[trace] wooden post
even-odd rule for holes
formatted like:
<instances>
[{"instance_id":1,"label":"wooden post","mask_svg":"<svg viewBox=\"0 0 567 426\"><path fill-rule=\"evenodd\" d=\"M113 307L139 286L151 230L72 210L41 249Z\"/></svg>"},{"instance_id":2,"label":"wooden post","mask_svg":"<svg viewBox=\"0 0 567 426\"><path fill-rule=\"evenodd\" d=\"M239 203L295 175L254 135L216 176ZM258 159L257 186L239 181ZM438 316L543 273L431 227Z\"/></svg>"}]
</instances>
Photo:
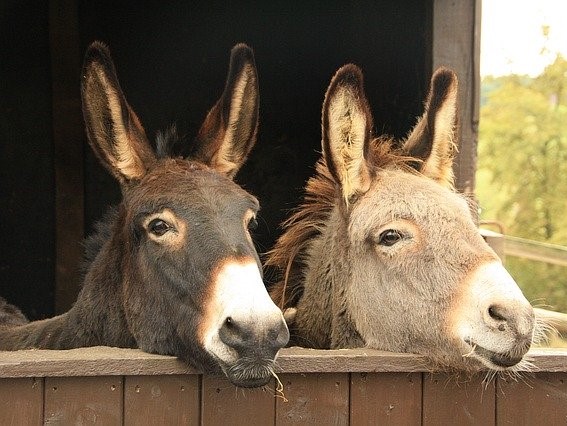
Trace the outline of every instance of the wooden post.
<instances>
[{"instance_id":1,"label":"wooden post","mask_svg":"<svg viewBox=\"0 0 567 426\"><path fill-rule=\"evenodd\" d=\"M470 195L474 194L478 135L480 75L479 65L480 51L480 34L481 0L465 0L461 1L445 0L433 0L433 24L432 71L441 66L451 67L457 74L459 81L459 92L460 122L459 137L460 143L459 150L454 167L456 186L459 191Z\"/></svg>"},{"instance_id":2,"label":"wooden post","mask_svg":"<svg viewBox=\"0 0 567 426\"><path fill-rule=\"evenodd\" d=\"M55 236L56 242L55 298L55 309L58 314L69 309L76 299L79 287L80 275L79 267L83 251L81 245L84 235L84 193L83 162L84 130L81 111L80 85L81 54L79 45L77 7L76 0L50 0L49 5L49 28L52 79L53 137L55 152L54 160L56 193L55 198L56 222Z\"/></svg>"}]
</instances>

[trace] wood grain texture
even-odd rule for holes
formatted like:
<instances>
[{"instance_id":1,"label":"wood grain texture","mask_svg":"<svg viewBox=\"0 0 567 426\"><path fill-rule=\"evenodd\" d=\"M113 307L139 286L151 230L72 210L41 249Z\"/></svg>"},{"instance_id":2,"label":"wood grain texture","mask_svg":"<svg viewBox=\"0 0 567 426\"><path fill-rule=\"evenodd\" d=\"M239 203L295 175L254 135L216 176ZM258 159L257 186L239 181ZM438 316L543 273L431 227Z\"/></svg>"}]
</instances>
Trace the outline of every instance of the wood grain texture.
<instances>
[{"instance_id":1,"label":"wood grain texture","mask_svg":"<svg viewBox=\"0 0 567 426\"><path fill-rule=\"evenodd\" d=\"M6 379L0 380L0 425L22 426L33 425L39 425L43 423L43 379L27 378L18 378L14 379Z\"/></svg>"},{"instance_id":2,"label":"wood grain texture","mask_svg":"<svg viewBox=\"0 0 567 426\"><path fill-rule=\"evenodd\" d=\"M318 373L316 374L283 374L279 376L284 388L283 390L286 400L278 399L276 403L276 425L287 425L298 424L309 425L313 424L330 425L349 425L349 375L345 373Z\"/></svg>"},{"instance_id":3,"label":"wood grain texture","mask_svg":"<svg viewBox=\"0 0 567 426\"><path fill-rule=\"evenodd\" d=\"M201 408L202 424L214 426L229 425L233 426L270 425L274 423L275 410L274 381L263 388L251 389L238 388L233 385L223 378L203 376L202 383L202 404Z\"/></svg>"},{"instance_id":4,"label":"wood grain texture","mask_svg":"<svg viewBox=\"0 0 567 426\"><path fill-rule=\"evenodd\" d=\"M109 426L122 424L123 410L123 377L109 376L99 377L55 377L45 379L45 409L44 420L45 424L72 425L104 424Z\"/></svg>"},{"instance_id":5,"label":"wood grain texture","mask_svg":"<svg viewBox=\"0 0 567 426\"><path fill-rule=\"evenodd\" d=\"M458 134L460 143L454 166L456 188L460 191L469 194L474 194L477 153L480 92L480 70L479 65L481 0L437 0L433 2L432 51L432 71L441 66L449 67L456 72L459 80L459 127Z\"/></svg>"},{"instance_id":6,"label":"wood grain texture","mask_svg":"<svg viewBox=\"0 0 567 426\"><path fill-rule=\"evenodd\" d=\"M43 377L66 376L134 375L199 374L196 370L174 357L146 353L136 349L130 349L103 347L90 347L63 351L47 350L27 350L8 352L0 352L0 377ZM369 372L427 372L432 370L423 357L411 354L400 354L368 349L320 350L297 348L286 348L281 350L276 363L276 373ZM552 349L534 349L528 354L538 372L567 372L567 348L554 348Z\"/></svg>"},{"instance_id":7,"label":"wood grain texture","mask_svg":"<svg viewBox=\"0 0 567 426\"><path fill-rule=\"evenodd\" d=\"M200 421L200 381L198 375L173 375L169 376L129 376L125 378L124 389L124 426L148 424L148 419L159 419L161 424L168 425L198 425Z\"/></svg>"},{"instance_id":8,"label":"wood grain texture","mask_svg":"<svg viewBox=\"0 0 567 426\"><path fill-rule=\"evenodd\" d=\"M350 413L351 425L405 425L412 426L420 423L422 416L422 373L351 373Z\"/></svg>"},{"instance_id":9,"label":"wood grain texture","mask_svg":"<svg viewBox=\"0 0 567 426\"><path fill-rule=\"evenodd\" d=\"M55 173L56 253L56 279L55 304L57 313L63 313L71 307L76 299L80 289L81 275L80 265L83 260L82 242L84 237L84 155L85 135L79 91L82 53L79 46L78 2L74 0L50 0L49 5L49 30L51 60L53 139L55 151L54 160Z\"/></svg>"},{"instance_id":10,"label":"wood grain texture","mask_svg":"<svg viewBox=\"0 0 567 426\"><path fill-rule=\"evenodd\" d=\"M408 372L382 371L405 366L413 356L393 354L363 349L339 351L317 351L295 348L283 350L278 361L285 400L274 395L275 381L264 389L237 389L225 379L201 375L175 358L144 353L138 350L99 347L64 351L24 351L0 353L0 424L87 424L96 421L106 424L149 424L162 418L162 424L308 424L313 420L320 424L496 424L539 424L542 419L548 424L564 424L567 420L567 350L536 349L530 353L538 373L524 372L518 381L500 378L486 386L481 382L482 374L466 381L449 374L415 372L412 366Z\"/></svg>"},{"instance_id":11,"label":"wood grain texture","mask_svg":"<svg viewBox=\"0 0 567 426\"><path fill-rule=\"evenodd\" d=\"M8 352L0 352L0 377L57 377L115 375L145 375L194 374L198 372L174 357L151 354L135 349L129 349L105 347L89 347L62 351L54 350L27 350Z\"/></svg>"},{"instance_id":12,"label":"wood grain texture","mask_svg":"<svg viewBox=\"0 0 567 426\"><path fill-rule=\"evenodd\" d=\"M345 349L331 350L309 349L294 347L281 350L277 360L276 372L291 373L326 372L413 372L428 371L432 368L424 357L418 355L395 353L363 348L359 349Z\"/></svg>"},{"instance_id":13,"label":"wood grain texture","mask_svg":"<svg viewBox=\"0 0 567 426\"><path fill-rule=\"evenodd\" d=\"M497 382L497 425L567 425L567 373L543 373L539 372L534 375L528 376L519 380L499 378Z\"/></svg>"},{"instance_id":14,"label":"wood grain texture","mask_svg":"<svg viewBox=\"0 0 567 426\"><path fill-rule=\"evenodd\" d=\"M482 383L483 375L477 375L466 378L458 378L445 374L424 374L423 383L423 425L448 425L452 424L459 425L495 425L495 390L494 381L487 384Z\"/></svg>"}]
</instances>

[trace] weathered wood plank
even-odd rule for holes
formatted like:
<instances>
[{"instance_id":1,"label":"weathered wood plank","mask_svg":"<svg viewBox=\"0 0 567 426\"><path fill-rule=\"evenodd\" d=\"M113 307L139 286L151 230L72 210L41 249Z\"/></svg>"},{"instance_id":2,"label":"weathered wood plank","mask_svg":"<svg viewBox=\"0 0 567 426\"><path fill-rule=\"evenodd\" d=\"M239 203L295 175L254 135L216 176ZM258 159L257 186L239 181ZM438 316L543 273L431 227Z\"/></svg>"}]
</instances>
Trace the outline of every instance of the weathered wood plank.
<instances>
[{"instance_id":1,"label":"weathered wood plank","mask_svg":"<svg viewBox=\"0 0 567 426\"><path fill-rule=\"evenodd\" d=\"M315 372L414 372L429 371L431 367L424 357L418 355L387 352L364 348L355 349L322 350L294 347L281 350L277 360L276 372L294 373Z\"/></svg>"},{"instance_id":2,"label":"weathered wood plank","mask_svg":"<svg viewBox=\"0 0 567 426\"><path fill-rule=\"evenodd\" d=\"M522 378L518 380L499 378L497 382L497 425L512 425L517 426L526 425L567 425L567 373L536 373L535 376Z\"/></svg>"},{"instance_id":3,"label":"weathered wood plank","mask_svg":"<svg viewBox=\"0 0 567 426\"><path fill-rule=\"evenodd\" d=\"M0 377L54 377L120 375L157 375L180 374L197 374L195 370L174 357L151 354L135 349L128 349L105 347L89 347L62 351L52 350L27 350L8 352L0 352Z\"/></svg>"},{"instance_id":4,"label":"weathered wood plank","mask_svg":"<svg viewBox=\"0 0 567 426\"><path fill-rule=\"evenodd\" d=\"M274 385L273 381L264 388L250 389L238 388L223 378L208 376L203 376L202 383L201 424L209 426L224 425L238 426L263 425L274 425L275 407Z\"/></svg>"},{"instance_id":5,"label":"weathered wood plank","mask_svg":"<svg viewBox=\"0 0 567 426\"><path fill-rule=\"evenodd\" d=\"M56 195L55 200L56 224L56 291L55 297L56 313L66 312L75 301L79 292L81 275L80 264L83 259L83 251L81 246L84 236L84 158L83 150L85 139L85 134L82 116L80 93L80 77L82 54L79 46L78 9L78 0L50 0L49 5L49 15L51 70L53 92L52 99L53 138L55 151L54 159Z\"/></svg>"},{"instance_id":6,"label":"weathered wood plank","mask_svg":"<svg viewBox=\"0 0 567 426\"><path fill-rule=\"evenodd\" d=\"M279 376L283 386L283 393L287 401L280 398L276 401L276 425L303 424L308 425L315 424L339 426L349 424L349 375L345 373L319 373L315 374L283 374Z\"/></svg>"},{"instance_id":7,"label":"weathered wood plank","mask_svg":"<svg viewBox=\"0 0 567 426\"><path fill-rule=\"evenodd\" d=\"M561 266L567 266L567 247L559 245L546 243L512 236L510 235L504 235L504 254L516 257L538 261Z\"/></svg>"},{"instance_id":8,"label":"weathered wood plank","mask_svg":"<svg viewBox=\"0 0 567 426\"><path fill-rule=\"evenodd\" d=\"M0 380L0 425L22 426L35 425L39 425L43 423L43 379L29 378L17 378L13 379L4 379Z\"/></svg>"},{"instance_id":9,"label":"weathered wood plank","mask_svg":"<svg viewBox=\"0 0 567 426\"><path fill-rule=\"evenodd\" d=\"M174 357L146 353L136 349L128 349L104 347L90 347L63 351L45 350L27 350L8 352L0 352L0 377L43 377L66 376L136 375L199 374L196 370ZM318 350L299 348L284 348L277 359L276 373L369 372L429 372L431 368L423 357L410 354L398 354L368 349ZM551 372L560 371L567 372L567 348L537 348L531 350L529 355L537 370Z\"/></svg>"},{"instance_id":10,"label":"weathered wood plank","mask_svg":"<svg viewBox=\"0 0 567 426\"><path fill-rule=\"evenodd\" d=\"M424 374L423 381L423 425L430 425L495 425L495 386L493 381L487 384L482 383L483 376L477 375L462 380L447 374Z\"/></svg>"},{"instance_id":11,"label":"weathered wood plank","mask_svg":"<svg viewBox=\"0 0 567 426\"><path fill-rule=\"evenodd\" d=\"M119 376L102 376L100 377L54 377L45 379L45 403L44 422L48 424L74 425L101 424L110 426L122 424L123 408L123 379Z\"/></svg>"},{"instance_id":12,"label":"weathered wood plank","mask_svg":"<svg viewBox=\"0 0 567 426\"><path fill-rule=\"evenodd\" d=\"M26 424L56 423L63 424L87 423L97 420L107 424L141 424L145 418L158 413L165 423L206 424L249 424L252 420L257 424L284 424L316 421L320 424L473 424L539 424L543 412L547 424L564 424L567 420L567 349L538 349L531 352L538 373L523 373L519 381L498 379L498 392L492 382L487 388L481 382L482 374L464 384L451 375L426 373L421 383L422 372L380 372L382 359L392 364L397 355L363 349L343 351L314 351L296 348L283 350L279 359L280 377L287 403L274 395L275 382L265 390L237 389L224 379L200 375L175 358L149 354L140 351L112 348L86 348L72 351L24 351L0 353L0 419L0 424L12 424L21 420ZM305 370L323 370L327 361L327 372L285 373L285 368ZM290 365L303 359L307 360L307 367ZM9 378L13 368L22 379ZM56 374L63 377L47 377L42 388L43 379L32 379ZM123 371L132 371L132 377L122 378ZM360 374L364 366L370 373ZM100 375L111 370L111 376ZM408 356L400 356L404 364ZM339 367L343 372L332 372Z\"/></svg>"},{"instance_id":13,"label":"weathered wood plank","mask_svg":"<svg viewBox=\"0 0 567 426\"><path fill-rule=\"evenodd\" d=\"M198 425L200 421L200 381L198 375L174 375L170 376L126 376L124 383L124 426L148 424L148 419L159 419L160 424L169 425Z\"/></svg>"},{"instance_id":14,"label":"weathered wood plank","mask_svg":"<svg viewBox=\"0 0 567 426\"><path fill-rule=\"evenodd\" d=\"M406 425L411 426L420 424L422 416L422 373L351 373L350 411L350 425Z\"/></svg>"},{"instance_id":15,"label":"weathered wood plank","mask_svg":"<svg viewBox=\"0 0 567 426\"><path fill-rule=\"evenodd\" d=\"M536 348L529 351L528 356L533 365L531 371L548 372L567 372L567 348Z\"/></svg>"},{"instance_id":16,"label":"weathered wood plank","mask_svg":"<svg viewBox=\"0 0 567 426\"><path fill-rule=\"evenodd\" d=\"M432 65L433 71L441 66L446 66L451 68L456 72L459 79L459 133L460 147L454 163L455 181L458 190L467 194L474 194L476 166L480 95L480 72L479 65L481 0L437 0L433 2L432 49Z\"/></svg>"}]
</instances>

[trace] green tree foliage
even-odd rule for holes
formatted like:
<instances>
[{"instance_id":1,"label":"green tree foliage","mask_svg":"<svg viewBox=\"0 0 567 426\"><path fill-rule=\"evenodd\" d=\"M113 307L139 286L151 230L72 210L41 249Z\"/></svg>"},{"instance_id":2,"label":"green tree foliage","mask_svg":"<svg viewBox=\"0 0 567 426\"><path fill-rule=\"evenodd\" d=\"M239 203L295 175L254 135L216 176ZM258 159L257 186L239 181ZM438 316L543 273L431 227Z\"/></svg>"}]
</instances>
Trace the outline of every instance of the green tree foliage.
<instances>
[{"instance_id":1,"label":"green tree foliage","mask_svg":"<svg viewBox=\"0 0 567 426\"><path fill-rule=\"evenodd\" d=\"M567 246L567 61L559 55L537 78L514 75L495 78L486 76L482 81L477 182L477 194L481 207L481 218L487 220L497 220L505 225L505 234ZM550 306L567 313L567 268L508 257L505 264L533 304Z\"/></svg>"}]
</instances>

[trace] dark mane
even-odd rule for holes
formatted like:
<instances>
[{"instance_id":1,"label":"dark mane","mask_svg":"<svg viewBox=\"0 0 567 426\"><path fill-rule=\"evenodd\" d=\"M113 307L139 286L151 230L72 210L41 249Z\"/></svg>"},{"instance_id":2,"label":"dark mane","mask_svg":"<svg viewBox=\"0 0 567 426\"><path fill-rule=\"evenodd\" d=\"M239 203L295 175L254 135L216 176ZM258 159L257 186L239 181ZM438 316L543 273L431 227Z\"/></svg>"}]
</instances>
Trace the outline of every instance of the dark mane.
<instances>
[{"instance_id":1,"label":"dark mane","mask_svg":"<svg viewBox=\"0 0 567 426\"><path fill-rule=\"evenodd\" d=\"M29 322L25 316L18 308L13 305L9 304L6 300L0 297L0 327L12 327L21 325L25 324Z\"/></svg>"},{"instance_id":2,"label":"dark mane","mask_svg":"<svg viewBox=\"0 0 567 426\"><path fill-rule=\"evenodd\" d=\"M303 255L309 241L320 234L320 227L325 222L333 208L336 195L335 184L323 157L316 164L316 174L307 181L303 202L282 225L284 232L277 241L273 249L266 254L265 266L275 268L278 275L278 280L271 290L271 297L282 310L295 305L302 295L301 272L304 266Z\"/></svg>"},{"instance_id":3,"label":"dark mane","mask_svg":"<svg viewBox=\"0 0 567 426\"><path fill-rule=\"evenodd\" d=\"M175 149L177 144L183 140L179 135L176 124L173 124L163 131L159 131L156 136L156 156L159 158L169 158L175 156Z\"/></svg>"},{"instance_id":4,"label":"dark mane","mask_svg":"<svg viewBox=\"0 0 567 426\"><path fill-rule=\"evenodd\" d=\"M273 249L266 254L265 266L277 270L277 279L270 292L273 300L282 310L296 305L303 293L303 280L302 272L305 267L305 253L309 242L319 235L331 212L340 200L340 192L323 157L317 162L314 176L309 179L306 186L303 202L286 221L282 222L283 233L276 243ZM394 147L394 140L383 137L373 139L369 156L377 159L373 162L369 162L376 168L401 168L414 170L408 166L417 159L408 157Z\"/></svg>"},{"instance_id":5,"label":"dark mane","mask_svg":"<svg viewBox=\"0 0 567 426\"><path fill-rule=\"evenodd\" d=\"M94 232L84 239L83 244L84 253L83 254L83 260L81 266L81 270L83 278L105 243L111 239L113 229L118 213L118 206L110 206L101 220L95 223L94 228Z\"/></svg>"}]
</instances>

